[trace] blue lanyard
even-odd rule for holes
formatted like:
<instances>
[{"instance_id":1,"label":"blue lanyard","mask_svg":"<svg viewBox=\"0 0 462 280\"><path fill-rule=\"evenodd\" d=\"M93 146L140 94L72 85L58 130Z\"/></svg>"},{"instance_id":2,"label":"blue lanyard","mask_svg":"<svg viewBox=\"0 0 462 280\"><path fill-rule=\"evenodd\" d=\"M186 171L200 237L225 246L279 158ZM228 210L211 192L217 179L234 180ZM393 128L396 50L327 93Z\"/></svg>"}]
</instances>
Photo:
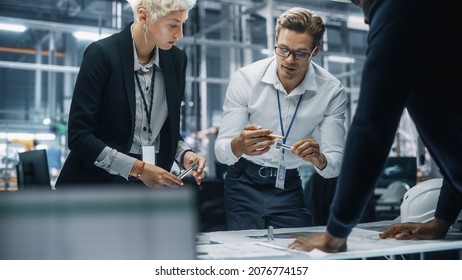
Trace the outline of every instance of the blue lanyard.
<instances>
[{"instance_id":1,"label":"blue lanyard","mask_svg":"<svg viewBox=\"0 0 462 280\"><path fill-rule=\"evenodd\" d=\"M298 102L296 107L286 135L285 136L283 125L282 115L280 101L279 96L279 92L280 91L276 90L278 103L279 114L280 120L280 124L282 136L284 136L283 143L285 144L291 129L296 115L300 104L301 103L302 95L300 95Z\"/></svg>"}]
</instances>

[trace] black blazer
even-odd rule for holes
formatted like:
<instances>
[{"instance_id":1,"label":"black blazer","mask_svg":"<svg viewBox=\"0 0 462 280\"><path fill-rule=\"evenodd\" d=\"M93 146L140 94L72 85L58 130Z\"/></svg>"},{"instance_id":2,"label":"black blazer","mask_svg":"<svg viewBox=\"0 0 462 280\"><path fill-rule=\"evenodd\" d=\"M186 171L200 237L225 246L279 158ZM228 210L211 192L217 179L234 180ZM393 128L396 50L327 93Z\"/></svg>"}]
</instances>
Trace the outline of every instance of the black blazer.
<instances>
[{"instance_id":1,"label":"black blazer","mask_svg":"<svg viewBox=\"0 0 462 280\"><path fill-rule=\"evenodd\" d=\"M133 44L130 30L131 22L122 31L104 39L92 43L86 48L75 85L69 116L68 137L68 146L70 151L56 183L57 189L61 184L127 182L123 177L112 175L100 168L95 166L94 162L105 146L109 146L121 152L128 154L133 141L135 122L135 96ZM159 50L159 63L164 75L168 111L168 115L160 133L160 144L157 165L169 171L174 163L178 141L183 139L180 133L180 105L184 95L187 58L184 52L174 46L169 50Z\"/></svg>"}]
</instances>

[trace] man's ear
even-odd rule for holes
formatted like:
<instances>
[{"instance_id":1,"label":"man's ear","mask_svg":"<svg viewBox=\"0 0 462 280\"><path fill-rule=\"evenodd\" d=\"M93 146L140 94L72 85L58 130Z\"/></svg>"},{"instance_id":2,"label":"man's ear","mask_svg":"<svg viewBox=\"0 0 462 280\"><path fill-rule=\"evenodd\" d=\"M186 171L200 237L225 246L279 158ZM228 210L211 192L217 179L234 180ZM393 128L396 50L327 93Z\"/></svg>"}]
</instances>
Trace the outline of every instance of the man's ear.
<instances>
[{"instance_id":1,"label":"man's ear","mask_svg":"<svg viewBox=\"0 0 462 280\"><path fill-rule=\"evenodd\" d=\"M312 57L315 57L319 52L321 47L320 44L317 44L312 52Z\"/></svg>"}]
</instances>

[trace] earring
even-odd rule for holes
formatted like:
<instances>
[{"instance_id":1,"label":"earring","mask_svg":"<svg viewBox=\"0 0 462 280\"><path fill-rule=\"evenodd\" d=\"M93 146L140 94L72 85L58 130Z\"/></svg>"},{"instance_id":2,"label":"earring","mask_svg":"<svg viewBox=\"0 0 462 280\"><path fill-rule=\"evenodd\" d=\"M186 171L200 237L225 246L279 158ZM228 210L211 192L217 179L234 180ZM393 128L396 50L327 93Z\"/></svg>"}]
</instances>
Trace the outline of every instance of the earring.
<instances>
[{"instance_id":1,"label":"earring","mask_svg":"<svg viewBox=\"0 0 462 280\"><path fill-rule=\"evenodd\" d=\"M145 22L143 25L144 37L146 45L148 45L147 40L146 32L147 28Z\"/></svg>"}]
</instances>

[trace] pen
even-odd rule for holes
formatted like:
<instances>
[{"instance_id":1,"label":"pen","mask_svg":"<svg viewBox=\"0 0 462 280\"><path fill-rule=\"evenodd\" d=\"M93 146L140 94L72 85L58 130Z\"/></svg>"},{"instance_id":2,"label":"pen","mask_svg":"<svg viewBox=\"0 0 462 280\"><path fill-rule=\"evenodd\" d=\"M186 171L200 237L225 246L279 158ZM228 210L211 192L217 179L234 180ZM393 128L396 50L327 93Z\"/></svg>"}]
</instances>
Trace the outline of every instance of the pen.
<instances>
[{"instance_id":1,"label":"pen","mask_svg":"<svg viewBox=\"0 0 462 280\"><path fill-rule=\"evenodd\" d=\"M194 161L188 168L181 172L178 176L179 179L182 179L187 175L194 169L198 166L196 164Z\"/></svg>"},{"instance_id":2,"label":"pen","mask_svg":"<svg viewBox=\"0 0 462 280\"><path fill-rule=\"evenodd\" d=\"M269 134L268 136L276 138L281 138L281 139L285 138L285 136L272 134Z\"/></svg>"}]
</instances>

